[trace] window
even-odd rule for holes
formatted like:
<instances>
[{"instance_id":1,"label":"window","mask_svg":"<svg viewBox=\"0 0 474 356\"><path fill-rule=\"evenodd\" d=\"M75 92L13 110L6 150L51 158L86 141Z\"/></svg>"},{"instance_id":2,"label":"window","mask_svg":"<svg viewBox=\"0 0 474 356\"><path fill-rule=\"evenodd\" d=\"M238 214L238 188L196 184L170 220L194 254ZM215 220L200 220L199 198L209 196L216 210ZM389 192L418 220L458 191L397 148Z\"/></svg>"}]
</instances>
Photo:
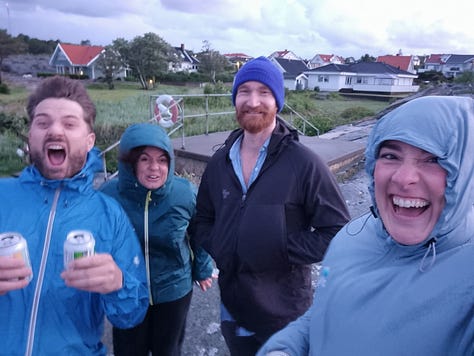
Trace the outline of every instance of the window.
<instances>
[{"instance_id":1,"label":"window","mask_svg":"<svg viewBox=\"0 0 474 356\"><path fill-rule=\"evenodd\" d=\"M325 75L319 75L318 78L318 82L329 82L329 76Z\"/></svg>"}]
</instances>

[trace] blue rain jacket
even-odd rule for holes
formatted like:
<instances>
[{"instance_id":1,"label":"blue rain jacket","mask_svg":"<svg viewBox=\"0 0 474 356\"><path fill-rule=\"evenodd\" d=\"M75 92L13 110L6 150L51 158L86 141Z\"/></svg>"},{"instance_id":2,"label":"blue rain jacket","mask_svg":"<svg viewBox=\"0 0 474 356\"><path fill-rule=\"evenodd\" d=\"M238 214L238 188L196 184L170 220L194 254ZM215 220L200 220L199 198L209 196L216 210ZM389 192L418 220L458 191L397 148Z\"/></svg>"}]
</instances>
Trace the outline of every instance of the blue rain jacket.
<instances>
[{"instance_id":1,"label":"blue rain jacket","mask_svg":"<svg viewBox=\"0 0 474 356\"><path fill-rule=\"evenodd\" d=\"M259 352L259 356L265 355L269 350L281 350L290 355L357 355L372 356L428 355L433 356L460 355L474 355L474 209L474 100L466 97L425 97L415 99L385 115L375 126L369 138L366 150L366 170L370 179L369 189L374 205L374 214L367 214L347 224L332 241L325 257L313 304L306 314L270 339ZM445 193L446 204L433 230L424 242L414 245L401 245L391 238L378 215L374 195L374 168L380 146L385 140L399 140L437 155L439 164L447 171L447 183Z\"/></svg>"},{"instance_id":2,"label":"blue rain jacket","mask_svg":"<svg viewBox=\"0 0 474 356\"><path fill-rule=\"evenodd\" d=\"M124 211L114 199L94 190L92 185L94 173L100 170L101 163L97 149L89 151L87 162L83 169L72 178L61 180L49 180L44 178L34 166L26 167L18 178L0 179L0 232L12 231L20 233L27 241L33 272L33 279L24 289L13 291L0 296L0 337L2 341L0 355L24 355L27 347L36 355L106 355L106 349L101 340L104 328L104 315L113 325L124 328L132 327L142 321L147 309L147 297L145 265L138 241L131 224ZM91 231L96 241L95 248L96 253L110 253L123 273L123 289L106 294L91 293L67 287L59 275L63 270L63 244L69 231L78 229ZM32 319L32 312L37 307L37 317ZM51 235L49 240L47 230L51 228Z\"/></svg>"},{"instance_id":3,"label":"blue rain jacket","mask_svg":"<svg viewBox=\"0 0 474 356\"><path fill-rule=\"evenodd\" d=\"M190 242L187 235L188 226L195 212L196 200L196 188L187 180L174 174L175 168L175 160L173 147L165 131L158 124L134 124L126 129L120 141L119 151L121 155L127 154L134 148L142 146L152 146L164 150L170 158L168 176L164 185L156 190L150 191L139 183L130 164L121 160L119 164L118 178L107 182L101 189L118 200L126 211L134 226L144 252L149 256L149 274L150 304L160 303L173 301L183 297L191 291L193 280L202 280L211 277L213 268L212 258L201 248L194 248L194 257L190 248ZM145 237L148 233L149 253L145 252ZM145 216L149 224L144 226Z\"/></svg>"}]
</instances>

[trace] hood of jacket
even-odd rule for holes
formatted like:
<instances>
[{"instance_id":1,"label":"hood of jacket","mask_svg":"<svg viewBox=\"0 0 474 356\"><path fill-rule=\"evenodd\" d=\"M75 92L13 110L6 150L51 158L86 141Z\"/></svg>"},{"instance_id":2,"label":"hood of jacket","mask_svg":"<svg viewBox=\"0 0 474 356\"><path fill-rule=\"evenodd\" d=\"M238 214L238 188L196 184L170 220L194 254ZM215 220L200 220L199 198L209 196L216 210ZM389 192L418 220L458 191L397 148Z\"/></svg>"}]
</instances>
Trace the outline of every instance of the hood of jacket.
<instances>
[{"instance_id":1,"label":"hood of jacket","mask_svg":"<svg viewBox=\"0 0 474 356\"><path fill-rule=\"evenodd\" d=\"M39 182L45 186L49 186L54 189L60 185L64 187L68 187L69 189L76 190L82 193L88 190L93 190L93 182L95 174L103 171L103 163L100 150L94 146L88 153L86 161L82 169L72 177L59 180L48 179L43 176L35 165L30 165L24 169L19 178L24 182Z\"/></svg>"},{"instance_id":2,"label":"hood of jacket","mask_svg":"<svg viewBox=\"0 0 474 356\"><path fill-rule=\"evenodd\" d=\"M474 144L474 99L467 97L443 96L429 96L415 99L395 109L384 116L376 123L369 136L365 154L366 158L366 171L369 177L369 190L374 210L374 215L379 216L374 191L374 169L380 147L383 142L389 140L397 140L414 146L431 153L438 157L438 162L447 172L445 196L445 206L430 236L419 245L425 245L427 241L434 239L442 244L444 238L449 235L455 235L456 244L464 243L461 239L467 240L470 234L465 230L468 218L472 213L474 198L474 155L472 151ZM457 228L463 229L464 233L449 234ZM377 219L381 229L385 230L381 219ZM384 231L386 237L389 235Z\"/></svg>"},{"instance_id":3,"label":"hood of jacket","mask_svg":"<svg viewBox=\"0 0 474 356\"><path fill-rule=\"evenodd\" d=\"M122 135L119 146L119 155L127 154L134 148L142 146L150 146L162 149L169 155L169 166L168 175L164 185L152 192L152 195L159 196L165 195L170 191L175 167L174 150L170 139L165 131L159 125L148 123L142 123L129 126ZM119 160L118 166L119 170L118 175L119 179L118 182L119 190L124 194L131 197L130 193L138 194L137 199L141 200L148 191L138 180L134 172L134 168L129 163Z\"/></svg>"}]
</instances>

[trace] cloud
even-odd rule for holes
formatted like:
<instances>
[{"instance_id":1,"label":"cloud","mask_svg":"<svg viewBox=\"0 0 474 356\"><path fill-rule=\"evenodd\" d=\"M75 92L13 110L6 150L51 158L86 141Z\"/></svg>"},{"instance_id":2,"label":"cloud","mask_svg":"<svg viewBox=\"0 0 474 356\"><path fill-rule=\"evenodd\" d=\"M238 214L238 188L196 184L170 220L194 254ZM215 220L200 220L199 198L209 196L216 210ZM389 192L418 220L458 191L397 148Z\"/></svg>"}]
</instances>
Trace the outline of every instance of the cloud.
<instances>
[{"instance_id":1,"label":"cloud","mask_svg":"<svg viewBox=\"0 0 474 356\"><path fill-rule=\"evenodd\" d=\"M441 9L432 6L432 2L427 0L399 0L393 3L376 0L338 0L207 0L203 1L189 0L79 0L58 1L54 0L15 0L8 3L9 19L0 7L0 28L5 28L15 35L21 33L44 40L53 39L74 43L88 39L94 44L108 45L116 38L131 39L152 31L174 46L178 46L182 43L189 49L200 52L204 40L209 41L211 47L223 53L242 52L252 56L267 55L275 51L287 49L308 60L318 53L357 57L367 54L374 55L395 54L401 49L404 54L452 53L473 54L474 33L472 29L472 6L470 0L450 0L449 6ZM0 1L0 5L6 6L6 2Z\"/></svg>"}]
</instances>

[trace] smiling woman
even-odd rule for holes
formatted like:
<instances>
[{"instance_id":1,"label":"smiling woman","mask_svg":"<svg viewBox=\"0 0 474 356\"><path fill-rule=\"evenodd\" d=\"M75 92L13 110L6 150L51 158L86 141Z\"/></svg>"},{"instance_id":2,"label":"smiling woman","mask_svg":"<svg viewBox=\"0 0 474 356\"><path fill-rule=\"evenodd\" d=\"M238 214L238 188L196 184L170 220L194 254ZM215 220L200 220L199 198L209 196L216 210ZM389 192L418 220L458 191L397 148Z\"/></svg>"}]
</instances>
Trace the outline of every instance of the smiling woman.
<instances>
[{"instance_id":1,"label":"smiling woman","mask_svg":"<svg viewBox=\"0 0 474 356\"><path fill-rule=\"evenodd\" d=\"M471 265L474 258L474 158L472 151L474 144L474 99L467 97L453 97L433 96L415 99L401 106L378 120L369 137L366 150L366 168L373 207L371 212L348 223L331 242L323 262L313 305L303 316L272 337L259 352L257 356L271 355L270 351L279 351L283 355L402 355L474 355L474 325L473 310L474 270Z\"/></svg>"},{"instance_id":2,"label":"smiling woman","mask_svg":"<svg viewBox=\"0 0 474 356\"><path fill-rule=\"evenodd\" d=\"M375 192L375 199L384 225L394 240L405 245L417 244L425 240L431 232L439 217L445 204L446 172L439 164L436 157L429 153L416 147L400 141L390 140L384 142L381 146L374 170Z\"/></svg>"},{"instance_id":3,"label":"smiling woman","mask_svg":"<svg viewBox=\"0 0 474 356\"><path fill-rule=\"evenodd\" d=\"M109 181L102 187L102 191L118 200L125 209L134 226L140 241L145 257L149 295L149 308L144 321L135 328L124 330L120 328L113 328L114 355L148 355L149 350L155 355L177 355L181 353L187 314L190 304L194 280L204 291L212 285L212 262L208 254L201 249L196 248L191 252L187 231L195 209L195 187L187 180L175 175L175 159L172 144L164 129L156 124L143 123L132 125L126 129L120 140L119 167L118 178Z\"/></svg>"}]
</instances>

